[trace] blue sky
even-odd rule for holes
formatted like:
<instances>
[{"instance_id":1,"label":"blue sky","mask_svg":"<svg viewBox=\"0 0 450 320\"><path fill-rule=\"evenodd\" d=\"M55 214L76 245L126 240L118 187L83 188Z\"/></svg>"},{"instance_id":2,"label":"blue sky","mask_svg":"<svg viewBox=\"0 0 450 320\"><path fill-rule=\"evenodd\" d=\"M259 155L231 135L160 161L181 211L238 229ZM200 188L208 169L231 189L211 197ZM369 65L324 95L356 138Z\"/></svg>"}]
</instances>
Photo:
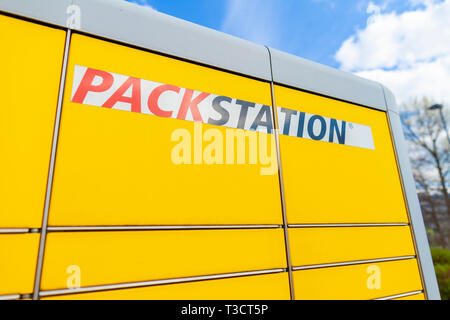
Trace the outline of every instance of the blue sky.
<instances>
[{"instance_id":1,"label":"blue sky","mask_svg":"<svg viewBox=\"0 0 450 320\"><path fill-rule=\"evenodd\" d=\"M242 38L265 45L320 63L384 83L390 87L401 103L414 96L427 95L440 101L450 99L450 91L447 86L434 83L433 79L440 78L440 83L450 83L450 0L190 0L125 0L144 6L149 6L158 11Z\"/></svg>"},{"instance_id":2,"label":"blue sky","mask_svg":"<svg viewBox=\"0 0 450 320\"><path fill-rule=\"evenodd\" d=\"M148 5L161 12L208 27L287 52L324 64L334 67L339 67L339 63L333 58L343 42L358 29L364 28L370 15L367 11L370 0L225 0L128 0L143 5ZM395 1L373 1L374 4L400 12L410 9L412 5L412 1L402 0Z\"/></svg>"}]
</instances>

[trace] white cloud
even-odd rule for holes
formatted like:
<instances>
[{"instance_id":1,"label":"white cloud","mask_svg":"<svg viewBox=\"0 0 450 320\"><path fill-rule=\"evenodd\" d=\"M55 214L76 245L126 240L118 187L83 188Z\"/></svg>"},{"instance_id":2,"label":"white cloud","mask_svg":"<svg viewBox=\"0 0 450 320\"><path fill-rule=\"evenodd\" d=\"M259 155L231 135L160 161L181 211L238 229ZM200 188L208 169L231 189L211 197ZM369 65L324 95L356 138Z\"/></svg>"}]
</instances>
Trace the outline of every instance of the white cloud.
<instances>
[{"instance_id":1,"label":"white cloud","mask_svg":"<svg viewBox=\"0 0 450 320\"><path fill-rule=\"evenodd\" d=\"M134 3L151 9L155 10L153 6L149 4L149 1L147 0L124 0L126 1Z\"/></svg>"},{"instance_id":2,"label":"white cloud","mask_svg":"<svg viewBox=\"0 0 450 320\"><path fill-rule=\"evenodd\" d=\"M381 7L376 5L372 2L369 2L369 4L366 11L368 14L372 14L376 15L380 14L381 10Z\"/></svg>"},{"instance_id":3,"label":"white cloud","mask_svg":"<svg viewBox=\"0 0 450 320\"><path fill-rule=\"evenodd\" d=\"M224 19L221 27L221 31L261 44L274 46L274 45L277 40L277 31L276 22L277 18L276 14L277 8L280 4L272 0L228 0Z\"/></svg>"},{"instance_id":4,"label":"white cloud","mask_svg":"<svg viewBox=\"0 0 450 320\"><path fill-rule=\"evenodd\" d=\"M426 95L435 99L450 101L450 0L441 1L425 0L410 0L410 4L414 6L414 9L398 14L394 12L384 12L371 2L366 10L371 14L364 29L360 30L343 42L335 57L342 69L353 72L361 76L381 82L389 87L397 97L400 102L406 101L409 97Z\"/></svg>"},{"instance_id":5,"label":"white cloud","mask_svg":"<svg viewBox=\"0 0 450 320\"><path fill-rule=\"evenodd\" d=\"M377 81L385 85L394 92L396 98L399 103L407 102L410 98L415 97L427 96L440 102L445 101L450 103L450 55L446 55L433 61L427 62L419 62L408 68L402 68L395 70L388 70L378 69L356 72L359 76Z\"/></svg>"}]
</instances>

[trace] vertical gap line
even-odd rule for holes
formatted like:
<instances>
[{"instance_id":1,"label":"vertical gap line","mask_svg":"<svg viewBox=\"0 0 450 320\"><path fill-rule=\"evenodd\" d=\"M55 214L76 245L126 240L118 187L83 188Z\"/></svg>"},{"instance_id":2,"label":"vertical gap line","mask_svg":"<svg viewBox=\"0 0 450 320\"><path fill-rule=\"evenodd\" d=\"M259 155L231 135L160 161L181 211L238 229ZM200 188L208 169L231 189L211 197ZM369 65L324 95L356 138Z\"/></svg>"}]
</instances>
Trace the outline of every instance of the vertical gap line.
<instances>
[{"instance_id":1,"label":"vertical gap line","mask_svg":"<svg viewBox=\"0 0 450 320\"><path fill-rule=\"evenodd\" d=\"M57 106L54 125L52 144L48 174L46 192L40 238L34 285L32 300L39 300L39 294L42 275L42 271L45 247L46 241L49 212L50 202L52 190L55 164L61 118L63 99L64 95L66 78L71 36L71 29L67 29L63 57L63 61L61 71L60 83L58 95Z\"/></svg>"},{"instance_id":2,"label":"vertical gap line","mask_svg":"<svg viewBox=\"0 0 450 320\"><path fill-rule=\"evenodd\" d=\"M270 82L271 89L272 109L272 114L274 131L276 146L278 166L279 190L280 190L281 202L283 218L283 225L285 245L286 255L288 270L291 300L295 300L295 295L293 281L293 273L291 259L288 228L285 200L284 186L282 170L281 159L279 136L279 133L277 117L277 109L275 97L273 75L272 57L269 47L265 46L268 51L270 64L271 81Z\"/></svg>"}]
</instances>

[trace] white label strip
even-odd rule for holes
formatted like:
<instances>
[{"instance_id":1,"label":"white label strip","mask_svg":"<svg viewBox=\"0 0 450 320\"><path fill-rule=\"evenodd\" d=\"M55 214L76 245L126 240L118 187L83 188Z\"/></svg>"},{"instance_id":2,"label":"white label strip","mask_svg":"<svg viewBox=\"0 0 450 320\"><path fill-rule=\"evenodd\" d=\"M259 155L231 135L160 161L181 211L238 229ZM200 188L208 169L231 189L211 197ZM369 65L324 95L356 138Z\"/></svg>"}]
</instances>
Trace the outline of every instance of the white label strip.
<instances>
[{"instance_id":1,"label":"white label strip","mask_svg":"<svg viewBox=\"0 0 450 320\"><path fill-rule=\"evenodd\" d=\"M269 106L203 92L155 82L88 68L76 64L72 92L72 102L121 110L136 112L164 117L193 121L234 128L271 133L273 128L271 110Z\"/></svg>"},{"instance_id":2,"label":"white label strip","mask_svg":"<svg viewBox=\"0 0 450 320\"><path fill-rule=\"evenodd\" d=\"M325 117L294 110L278 107L278 119L280 132L285 135L303 138L340 144L369 149L375 149L372 134L371 127L355 123Z\"/></svg>"},{"instance_id":3,"label":"white label strip","mask_svg":"<svg viewBox=\"0 0 450 320\"><path fill-rule=\"evenodd\" d=\"M71 101L76 103L153 115L157 116L205 123L232 128L272 133L273 129L271 110L270 106L175 86L127 76L77 65L75 65ZM371 127L278 107L278 116L281 134L320 141L329 142L370 149L374 149Z\"/></svg>"}]
</instances>

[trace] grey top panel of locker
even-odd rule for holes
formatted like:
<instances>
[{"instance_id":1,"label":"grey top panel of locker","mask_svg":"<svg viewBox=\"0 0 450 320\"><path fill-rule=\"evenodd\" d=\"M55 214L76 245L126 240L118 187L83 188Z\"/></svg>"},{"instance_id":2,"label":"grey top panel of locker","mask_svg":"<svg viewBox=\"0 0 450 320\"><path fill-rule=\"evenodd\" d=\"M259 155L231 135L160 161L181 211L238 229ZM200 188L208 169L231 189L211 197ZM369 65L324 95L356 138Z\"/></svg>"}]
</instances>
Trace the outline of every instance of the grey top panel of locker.
<instances>
[{"instance_id":1,"label":"grey top panel of locker","mask_svg":"<svg viewBox=\"0 0 450 320\"><path fill-rule=\"evenodd\" d=\"M244 40L161 13L151 9L120 0L0 0L0 10L66 28L69 14L68 9L69 5L76 5L80 8L81 24L79 31L193 61L268 81L272 80L269 51L263 46ZM380 84L276 50L270 49L272 57L273 77L274 82L309 91L382 110L387 110L383 88Z\"/></svg>"},{"instance_id":2,"label":"grey top panel of locker","mask_svg":"<svg viewBox=\"0 0 450 320\"><path fill-rule=\"evenodd\" d=\"M273 78L274 82L306 90L371 107L377 109L386 110L386 104L382 85L376 82L358 77L350 73L343 72L293 55L272 49L271 50L273 69Z\"/></svg>"}]
</instances>

